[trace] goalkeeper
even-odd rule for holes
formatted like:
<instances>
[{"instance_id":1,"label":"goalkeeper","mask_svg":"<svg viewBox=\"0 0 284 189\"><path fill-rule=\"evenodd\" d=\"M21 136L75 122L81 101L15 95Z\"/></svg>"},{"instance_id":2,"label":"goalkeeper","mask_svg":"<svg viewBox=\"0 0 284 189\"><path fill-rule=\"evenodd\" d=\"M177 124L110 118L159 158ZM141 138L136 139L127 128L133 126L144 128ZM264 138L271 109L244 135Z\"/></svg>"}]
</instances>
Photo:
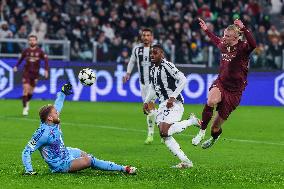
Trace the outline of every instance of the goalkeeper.
<instances>
[{"instance_id":1,"label":"goalkeeper","mask_svg":"<svg viewBox=\"0 0 284 189\"><path fill-rule=\"evenodd\" d=\"M124 172L130 174L136 174L136 168L134 167L118 165L112 162L100 160L89 154L77 148L65 147L63 140L63 134L60 127L60 123L59 114L62 109L64 101L66 95L72 94L72 85L69 83L63 86L61 92L57 92L57 98L54 105L46 105L41 108L39 112L39 116L41 121L39 128L35 132L25 148L22 153L22 159L25 169L25 174L30 175L38 174L33 170L31 162L31 154L38 149L42 157L48 165L52 173L53 172L74 172L82 170L88 168L93 168L101 170L114 171L119 171Z\"/></svg>"}]
</instances>

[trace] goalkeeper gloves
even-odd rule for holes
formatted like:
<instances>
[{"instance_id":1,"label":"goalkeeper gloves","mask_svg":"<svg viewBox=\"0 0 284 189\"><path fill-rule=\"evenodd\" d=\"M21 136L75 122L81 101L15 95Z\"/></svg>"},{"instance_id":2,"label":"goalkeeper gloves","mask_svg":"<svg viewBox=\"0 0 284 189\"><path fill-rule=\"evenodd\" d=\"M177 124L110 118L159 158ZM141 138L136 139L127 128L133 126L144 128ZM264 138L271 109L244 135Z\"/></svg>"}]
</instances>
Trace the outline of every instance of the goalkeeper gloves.
<instances>
[{"instance_id":1,"label":"goalkeeper gloves","mask_svg":"<svg viewBox=\"0 0 284 189\"><path fill-rule=\"evenodd\" d=\"M73 94L72 87L73 86L69 83L71 82L68 83L63 85L61 90L66 96L69 95Z\"/></svg>"}]
</instances>

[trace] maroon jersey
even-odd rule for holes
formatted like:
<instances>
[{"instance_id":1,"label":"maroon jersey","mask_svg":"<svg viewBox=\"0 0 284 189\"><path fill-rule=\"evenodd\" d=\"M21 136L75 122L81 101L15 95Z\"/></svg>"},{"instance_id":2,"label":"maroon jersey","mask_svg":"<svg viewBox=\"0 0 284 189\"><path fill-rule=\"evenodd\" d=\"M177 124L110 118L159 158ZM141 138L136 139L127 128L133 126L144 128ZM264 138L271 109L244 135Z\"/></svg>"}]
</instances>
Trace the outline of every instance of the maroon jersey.
<instances>
[{"instance_id":1,"label":"maroon jersey","mask_svg":"<svg viewBox=\"0 0 284 189\"><path fill-rule=\"evenodd\" d=\"M246 38L246 41L239 41L236 45L228 47L220 38L216 36L211 32L207 30L206 33L213 43L220 49L221 53L221 58L218 78L217 79L222 85L226 90L233 92L242 92L245 88L247 84L247 78L249 58L250 53L256 48L256 43L251 33L248 29L244 28L242 30Z\"/></svg>"},{"instance_id":2,"label":"maroon jersey","mask_svg":"<svg viewBox=\"0 0 284 189\"><path fill-rule=\"evenodd\" d=\"M34 49L28 48L23 51L20 58L17 63L16 66L17 68L25 58L26 62L26 63L24 66L24 71L23 76L28 75L29 77L36 78L39 76L40 61L43 59L45 62L45 70L48 70L48 59L46 54L38 47L37 47Z\"/></svg>"}]
</instances>

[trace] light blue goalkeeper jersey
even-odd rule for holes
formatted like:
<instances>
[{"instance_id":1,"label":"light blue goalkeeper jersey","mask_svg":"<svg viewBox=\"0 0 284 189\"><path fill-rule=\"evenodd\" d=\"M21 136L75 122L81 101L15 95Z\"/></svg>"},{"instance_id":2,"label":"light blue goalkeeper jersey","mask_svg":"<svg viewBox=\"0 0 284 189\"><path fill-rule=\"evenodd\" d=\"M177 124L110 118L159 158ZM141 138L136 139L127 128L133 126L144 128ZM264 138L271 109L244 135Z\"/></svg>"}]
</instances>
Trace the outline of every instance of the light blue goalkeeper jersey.
<instances>
[{"instance_id":1,"label":"light blue goalkeeper jersey","mask_svg":"<svg viewBox=\"0 0 284 189\"><path fill-rule=\"evenodd\" d=\"M60 128L60 124L55 124L49 125L46 123L41 123L39 127L35 132L25 148L22 153L22 160L26 171L33 171L31 160L31 154L38 149L42 157L48 165L52 172L56 172L69 171L67 170L61 170L69 166L65 164L70 164L72 156L71 158L68 151L64 144L63 139L63 134ZM56 100L54 105L57 111L60 113L63 106L64 101L65 97L65 93L59 92L58 91Z\"/></svg>"}]
</instances>

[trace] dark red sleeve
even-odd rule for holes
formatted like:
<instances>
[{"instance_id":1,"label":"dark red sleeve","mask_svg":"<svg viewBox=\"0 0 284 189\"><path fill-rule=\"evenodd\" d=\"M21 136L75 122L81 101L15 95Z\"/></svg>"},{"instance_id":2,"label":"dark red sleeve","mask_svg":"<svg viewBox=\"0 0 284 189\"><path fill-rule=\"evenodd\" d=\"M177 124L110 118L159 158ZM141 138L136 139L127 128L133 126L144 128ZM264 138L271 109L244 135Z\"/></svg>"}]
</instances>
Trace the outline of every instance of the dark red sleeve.
<instances>
[{"instance_id":1,"label":"dark red sleeve","mask_svg":"<svg viewBox=\"0 0 284 189\"><path fill-rule=\"evenodd\" d=\"M221 39L212 32L208 30L205 31L205 32L210 39L213 43L214 45L218 46L221 41Z\"/></svg>"},{"instance_id":2,"label":"dark red sleeve","mask_svg":"<svg viewBox=\"0 0 284 189\"><path fill-rule=\"evenodd\" d=\"M250 32L247 28L243 27L245 28L242 28L242 32L243 31L246 38L247 42L244 48L250 53L256 48L256 42L253 36L251 30Z\"/></svg>"},{"instance_id":3,"label":"dark red sleeve","mask_svg":"<svg viewBox=\"0 0 284 189\"><path fill-rule=\"evenodd\" d=\"M25 49L21 54L20 58L18 60L17 64L14 66L17 67L21 64L23 60L26 56L26 53L27 49Z\"/></svg>"},{"instance_id":4,"label":"dark red sleeve","mask_svg":"<svg viewBox=\"0 0 284 189\"><path fill-rule=\"evenodd\" d=\"M42 55L41 58L44 59L45 65L45 70L48 71L49 67L48 62L48 58L47 54L45 54L42 50L41 55Z\"/></svg>"}]
</instances>

